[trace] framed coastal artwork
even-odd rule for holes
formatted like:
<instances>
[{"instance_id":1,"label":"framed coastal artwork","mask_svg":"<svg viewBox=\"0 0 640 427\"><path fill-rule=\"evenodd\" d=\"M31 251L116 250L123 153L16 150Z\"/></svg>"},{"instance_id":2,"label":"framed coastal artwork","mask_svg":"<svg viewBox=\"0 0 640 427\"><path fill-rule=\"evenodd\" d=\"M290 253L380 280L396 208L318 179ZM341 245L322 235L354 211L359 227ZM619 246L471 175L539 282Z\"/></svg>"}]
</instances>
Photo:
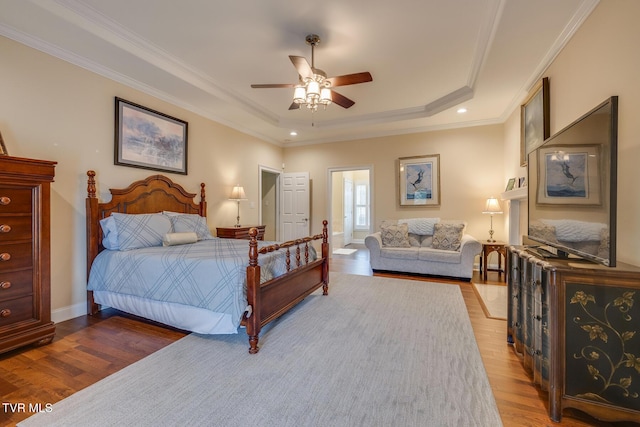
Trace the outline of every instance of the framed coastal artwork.
<instances>
[{"instance_id":1,"label":"framed coastal artwork","mask_svg":"<svg viewBox=\"0 0 640 427\"><path fill-rule=\"evenodd\" d=\"M438 153L433 155L429 155L399 158L398 162L399 178L399 201L401 206L440 206L440 182L439 163L440 157Z\"/></svg>"},{"instance_id":2,"label":"framed coastal artwork","mask_svg":"<svg viewBox=\"0 0 640 427\"><path fill-rule=\"evenodd\" d=\"M115 102L115 143L114 164L187 175L187 140L188 122L116 97Z\"/></svg>"},{"instance_id":3,"label":"framed coastal artwork","mask_svg":"<svg viewBox=\"0 0 640 427\"><path fill-rule=\"evenodd\" d=\"M521 166L527 166L527 155L541 145L550 135L550 126L549 79L545 77L533 87L526 100L521 106L521 139L520 162Z\"/></svg>"}]
</instances>

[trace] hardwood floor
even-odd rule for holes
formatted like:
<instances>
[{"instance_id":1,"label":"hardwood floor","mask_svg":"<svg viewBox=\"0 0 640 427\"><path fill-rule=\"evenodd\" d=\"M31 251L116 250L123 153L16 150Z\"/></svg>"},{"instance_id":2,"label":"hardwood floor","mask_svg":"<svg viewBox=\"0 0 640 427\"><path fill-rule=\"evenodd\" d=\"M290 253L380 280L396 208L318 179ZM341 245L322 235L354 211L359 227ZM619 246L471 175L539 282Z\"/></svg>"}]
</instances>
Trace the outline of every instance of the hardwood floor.
<instances>
[{"instance_id":1,"label":"hardwood floor","mask_svg":"<svg viewBox=\"0 0 640 427\"><path fill-rule=\"evenodd\" d=\"M3 405L0 411L0 425L12 426L31 415L32 405L39 404L46 410L48 404L54 403L90 385L183 337L185 333L135 318L114 310L105 310L95 317L84 316L57 324L56 337L51 344L40 347L28 347L0 355L0 393ZM504 426L619 426L623 424L601 423L579 412L565 413L561 423L553 423L547 416L544 393L533 386L523 369L520 361L506 342L506 321L487 318L470 283L412 276L386 275L414 280L445 282L460 287L467 307L478 345ZM333 255L330 271L362 275L372 275L366 250L360 250L350 255ZM490 271L487 283L504 284L498 281L498 274Z\"/></svg>"}]
</instances>

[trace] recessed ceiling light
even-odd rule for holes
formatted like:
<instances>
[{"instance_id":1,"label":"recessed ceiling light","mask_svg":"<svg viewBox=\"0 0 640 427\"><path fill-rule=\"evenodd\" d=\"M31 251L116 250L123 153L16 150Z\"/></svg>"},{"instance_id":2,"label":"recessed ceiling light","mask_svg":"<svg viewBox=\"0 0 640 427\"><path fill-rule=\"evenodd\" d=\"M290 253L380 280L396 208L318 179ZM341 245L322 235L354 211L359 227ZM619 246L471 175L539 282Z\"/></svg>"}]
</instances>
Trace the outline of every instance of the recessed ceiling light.
<instances>
[{"instance_id":1,"label":"recessed ceiling light","mask_svg":"<svg viewBox=\"0 0 640 427\"><path fill-rule=\"evenodd\" d=\"M457 113L462 114L462 113L466 113L467 111L467 109L463 107L461 109L460 107L457 111Z\"/></svg>"},{"instance_id":2,"label":"recessed ceiling light","mask_svg":"<svg viewBox=\"0 0 640 427\"><path fill-rule=\"evenodd\" d=\"M290 136L296 136L298 135L296 131L291 131L290 134Z\"/></svg>"}]
</instances>

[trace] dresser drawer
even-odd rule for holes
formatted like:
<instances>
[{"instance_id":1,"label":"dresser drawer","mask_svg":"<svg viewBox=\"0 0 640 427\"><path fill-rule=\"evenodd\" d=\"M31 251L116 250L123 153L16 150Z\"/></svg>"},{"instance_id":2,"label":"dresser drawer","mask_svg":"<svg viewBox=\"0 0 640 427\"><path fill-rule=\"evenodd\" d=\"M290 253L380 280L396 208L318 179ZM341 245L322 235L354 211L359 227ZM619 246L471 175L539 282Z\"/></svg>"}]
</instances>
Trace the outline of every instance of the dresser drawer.
<instances>
[{"instance_id":1,"label":"dresser drawer","mask_svg":"<svg viewBox=\"0 0 640 427\"><path fill-rule=\"evenodd\" d=\"M32 247L32 243L28 242L27 243L7 244L0 244L0 272L5 272L11 270L27 268L32 267L33 260Z\"/></svg>"},{"instance_id":2,"label":"dresser drawer","mask_svg":"<svg viewBox=\"0 0 640 427\"><path fill-rule=\"evenodd\" d=\"M33 296L27 296L21 298L0 302L0 327L22 321L32 319L33 317Z\"/></svg>"},{"instance_id":3,"label":"dresser drawer","mask_svg":"<svg viewBox=\"0 0 640 427\"><path fill-rule=\"evenodd\" d=\"M32 199L33 197L31 188L20 188L5 186L0 186L0 213L31 213L32 209Z\"/></svg>"},{"instance_id":4,"label":"dresser drawer","mask_svg":"<svg viewBox=\"0 0 640 427\"><path fill-rule=\"evenodd\" d=\"M27 270L23 270L7 273L9 272L0 272L0 301L2 301L32 294L33 292L33 272L32 268Z\"/></svg>"},{"instance_id":5,"label":"dresser drawer","mask_svg":"<svg viewBox=\"0 0 640 427\"><path fill-rule=\"evenodd\" d=\"M17 216L4 216L0 215L0 244L7 241L24 240L30 240L32 237L32 219L31 215Z\"/></svg>"}]
</instances>

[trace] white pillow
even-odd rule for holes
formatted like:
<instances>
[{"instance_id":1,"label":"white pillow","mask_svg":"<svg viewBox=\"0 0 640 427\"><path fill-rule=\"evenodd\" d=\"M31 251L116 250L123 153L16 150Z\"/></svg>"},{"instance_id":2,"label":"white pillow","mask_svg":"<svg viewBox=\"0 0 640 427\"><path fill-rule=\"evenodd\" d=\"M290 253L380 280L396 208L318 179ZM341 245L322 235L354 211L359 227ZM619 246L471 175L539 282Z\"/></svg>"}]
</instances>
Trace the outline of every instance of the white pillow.
<instances>
[{"instance_id":1,"label":"white pillow","mask_svg":"<svg viewBox=\"0 0 640 427\"><path fill-rule=\"evenodd\" d=\"M193 243L197 242L198 240L197 234L194 232L181 232L177 233L167 233L163 238L163 246L172 246Z\"/></svg>"},{"instance_id":2,"label":"white pillow","mask_svg":"<svg viewBox=\"0 0 640 427\"><path fill-rule=\"evenodd\" d=\"M118 239L118 235L115 220L112 216L110 216L100 220L100 224L102 229L103 234L103 238L102 243L104 247L109 250L119 250Z\"/></svg>"},{"instance_id":3,"label":"white pillow","mask_svg":"<svg viewBox=\"0 0 640 427\"><path fill-rule=\"evenodd\" d=\"M154 246L162 246L163 239L164 235L170 232L172 227L171 222L168 217L159 213L155 214L128 214L114 213L110 216L114 217L118 234L118 244L121 251Z\"/></svg>"},{"instance_id":4,"label":"white pillow","mask_svg":"<svg viewBox=\"0 0 640 427\"><path fill-rule=\"evenodd\" d=\"M398 223L406 223L408 226L408 232L412 234L421 235L434 235L434 225L440 221L440 218L413 218L411 219L402 219L398 220Z\"/></svg>"},{"instance_id":5,"label":"white pillow","mask_svg":"<svg viewBox=\"0 0 640 427\"><path fill-rule=\"evenodd\" d=\"M173 230L174 233L192 232L196 233L198 240L207 240L215 238L211 234L206 221L206 218L196 214L189 214L164 211L163 214L170 218Z\"/></svg>"}]
</instances>

